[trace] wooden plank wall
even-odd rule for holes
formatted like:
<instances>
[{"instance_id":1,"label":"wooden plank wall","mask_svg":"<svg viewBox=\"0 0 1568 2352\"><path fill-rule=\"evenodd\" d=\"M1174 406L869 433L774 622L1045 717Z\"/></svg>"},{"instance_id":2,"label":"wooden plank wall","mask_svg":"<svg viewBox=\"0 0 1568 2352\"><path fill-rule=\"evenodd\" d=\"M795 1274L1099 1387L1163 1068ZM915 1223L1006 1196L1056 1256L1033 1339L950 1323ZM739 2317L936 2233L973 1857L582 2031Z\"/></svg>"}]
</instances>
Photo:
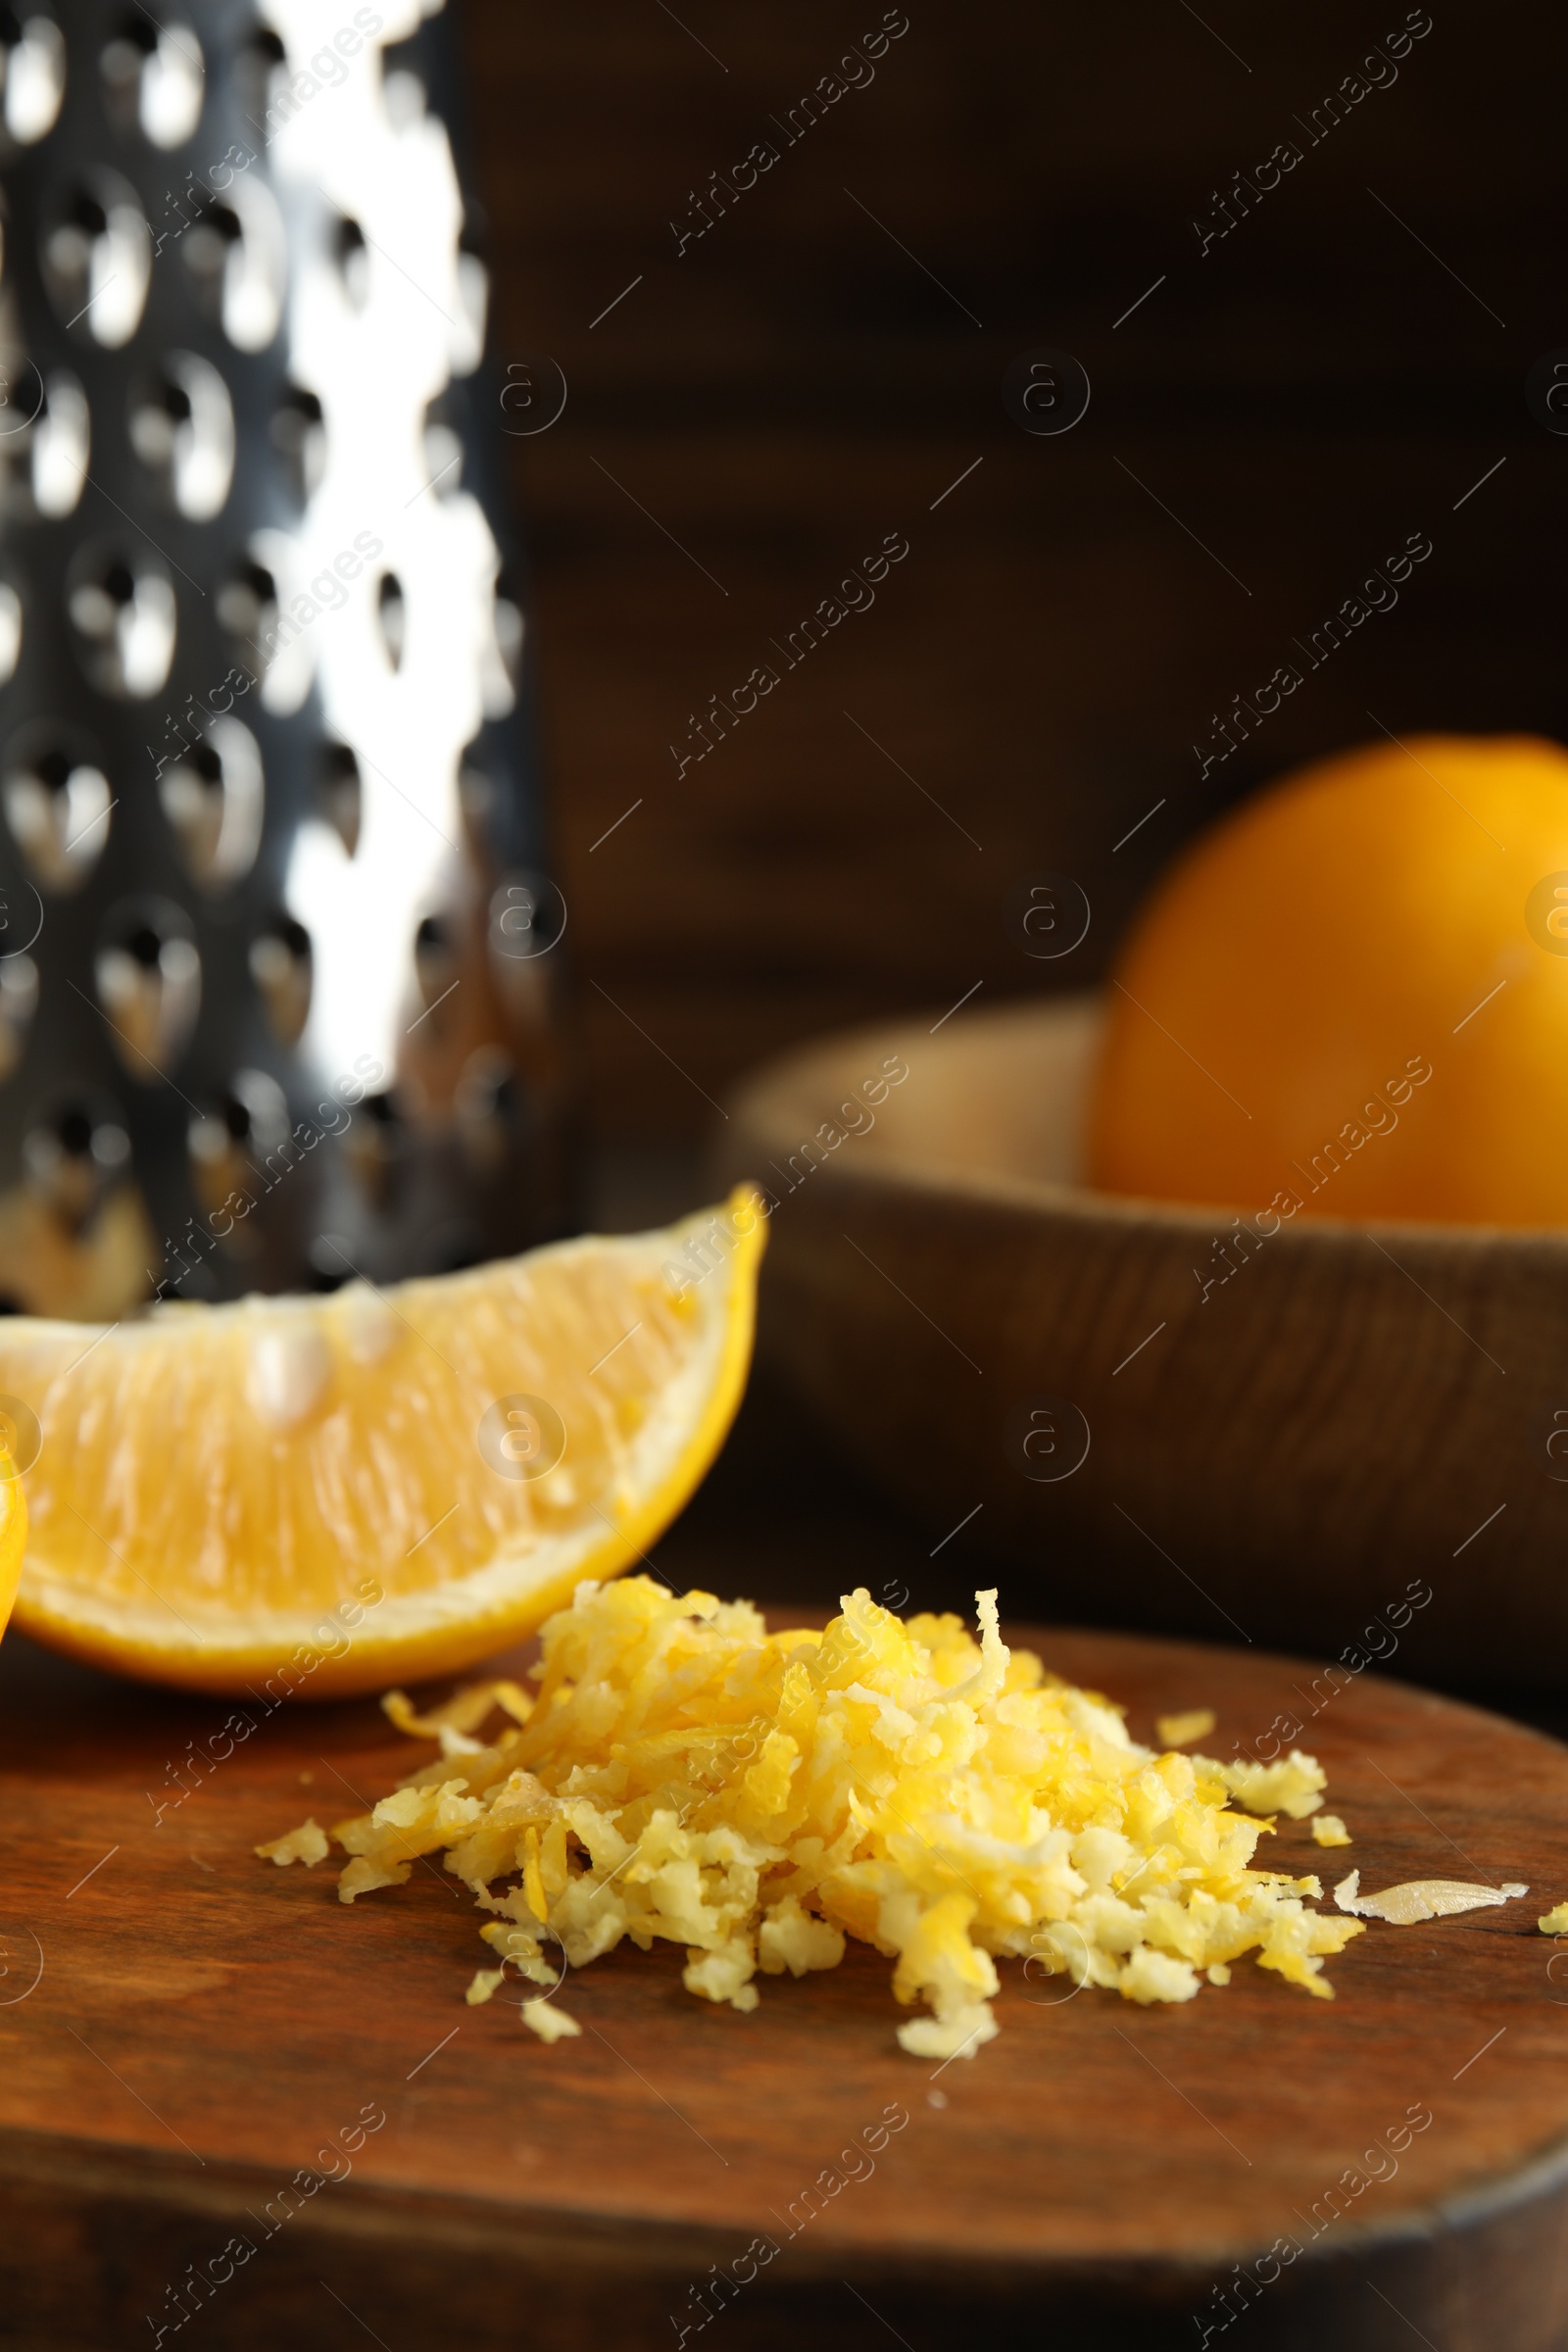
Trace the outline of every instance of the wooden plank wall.
<instances>
[{"instance_id":1,"label":"wooden plank wall","mask_svg":"<svg viewBox=\"0 0 1568 2352\"><path fill-rule=\"evenodd\" d=\"M1531 363L1567 341L1559 11L1326 0L1311 12L1186 0L916 0L868 79L787 145L780 119L884 18L877 0L770 7L655 0L460 0L504 360L552 354L570 385L560 423L510 445L532 550L544 737L598 1134L624 1143L692 1138L740 1070L798 1038L878 1012L1092 979L1150 879L1211 808L1292 761L1388 727L1568 731L1562 669L1564 439L1532 420L1522 387ZM1089 939L1062 963L1030 961L1004 929L1008 891L1040 868L1076 876L1094 907ZM1003 371L1039 346L1075 354L1093 384L1089 414L1064 436L1029 436L1004 411ZM1433 547L1400 593L1314 670L1292 649L1415 531ZM909 544L875 595L791 671L769 650L891 531ZM676 775L689 716L771 660L781 682L709 756ZM1230 758L1200 774L1212 717L1294 660L1304 682ZM680 252L672 225L700 225L691 198L763 140L779 158ZM1384 65L1360 63L1409 17L1431 27ZM1285 141L1300 155L1266 192L1256 170ZM1250 184L1226 234L1216 200L1240 172ZM1361 73L1331 129L1322 102Z\"/></svg>"}]
</instances>

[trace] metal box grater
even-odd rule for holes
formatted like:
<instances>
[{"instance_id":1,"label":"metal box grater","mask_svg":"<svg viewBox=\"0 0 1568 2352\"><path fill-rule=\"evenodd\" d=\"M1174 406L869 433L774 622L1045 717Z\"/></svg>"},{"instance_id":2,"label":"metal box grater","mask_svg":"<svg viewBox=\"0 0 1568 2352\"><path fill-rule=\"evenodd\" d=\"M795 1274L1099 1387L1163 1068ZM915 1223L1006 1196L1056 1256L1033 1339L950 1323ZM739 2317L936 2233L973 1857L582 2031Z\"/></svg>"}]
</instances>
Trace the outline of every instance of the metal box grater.
<instances>
[{"instance_id":1,"label":"metal box grater","mask_svg":"<svg viewBox=\"0 0 1568 2352\"><path fill-rule=\"evenodd\" d=\"M345 0L184 0L157 20L130 0L0 9L0 180L5 206L0 313L0 1302L26 1312L113 1318L154 1296L210 1298L458 1267L560 1232L567 1219L566 1075L558 1033L564 901L543 872L522 601L500 516L501 388L483 366L486 278L453 155L455 55L442 4L352 8Z\"/></svg>"}]
</instances>

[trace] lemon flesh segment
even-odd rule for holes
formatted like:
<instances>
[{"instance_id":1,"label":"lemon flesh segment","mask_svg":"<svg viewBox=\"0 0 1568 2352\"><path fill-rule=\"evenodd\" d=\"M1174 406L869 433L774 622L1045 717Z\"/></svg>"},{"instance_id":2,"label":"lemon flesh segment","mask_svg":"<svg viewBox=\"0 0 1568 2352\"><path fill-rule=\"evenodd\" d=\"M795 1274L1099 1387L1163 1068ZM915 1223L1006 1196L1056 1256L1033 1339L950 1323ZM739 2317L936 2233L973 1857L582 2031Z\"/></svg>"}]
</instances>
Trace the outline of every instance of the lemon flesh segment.
<instances>
[{"instance_id":1,"label":"lemon flesh segment","mask_svg":"<svg viewBox=\"0 0 1568 2352\"><path fill-rule=\"evenodd\" d=\"M641 1556L687 1500L722 1443L745 1387L765 1224L756 1192L742 1186L726 1204L648 1235L572 1240L469 1271L377 1290L358 1281L325 1298L254 1298L232 1306L172 1305L93 1336L90 1327L11 1317L0 1326L0 1387L36 1414L43 1446L26 1479L31 1530L15 1616L38 1640L124 1674L217 1691L333 1695L454 1671L528 1634L586 1578L609 1578Z\"/></svg>"},{"instance_id":2,"label":"lemon flesh segment","mask_svg":"<svg viewBox=\"0 0 1568 2352\"><path fill-rule=\"evenodd\" d=\"M0 1455L0 1635L4 1632L13 1607L22 1567L27 1530L27 1512L22 1480L10 1470L4 1458Z\"/></svg>"}]
</instances>

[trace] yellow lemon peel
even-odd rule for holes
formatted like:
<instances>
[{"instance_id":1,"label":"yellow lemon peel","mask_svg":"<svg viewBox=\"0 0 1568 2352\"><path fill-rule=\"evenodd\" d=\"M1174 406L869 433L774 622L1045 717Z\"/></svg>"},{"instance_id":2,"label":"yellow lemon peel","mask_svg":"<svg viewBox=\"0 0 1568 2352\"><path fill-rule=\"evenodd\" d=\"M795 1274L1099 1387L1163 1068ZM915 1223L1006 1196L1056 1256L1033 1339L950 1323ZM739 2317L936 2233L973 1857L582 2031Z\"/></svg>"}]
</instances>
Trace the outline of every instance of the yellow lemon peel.
<instances>
[{"instance_id":1,"label":"yellow lemon peel","mask_svg":"<svg viewBox=\"0 0 1568 2352\"><path fill-rule=\"evenodd\" d=\"M994 1592L978 1594L979 1642L954 1614L901 1620L858 1590L824 1631L768 1631L757 1608L635 1577L579 1591L544 1627L534 1708L472 1753L445 1754L414 1771L387 1799L331 1832L351 1859L338 1884L341 1899L407 1879L412 1859L437 1850L493 1918L480 1931L501 1966L477 1974L466 1997L487 2001L507 1967L553 1990L559 1975L545 1944L580 1968L628 1936L644 1950L659 1936L686 1946L688 1989L742 2011L758 2006L758 1978L834 1967L852 1936L893 1959L896 1998L929 2010L899 2028L902 2046L923 2057L969 2055L994 2034L999 1959L1119 1992L1140 2003L1189 2000L1245 1952L1318 1997L1332 1997L1322 1961L1363 1931L1359 1921L1309 1910L1319 1882L1250 1867L1265 1824L1231 1809L1232 1796L1305 1811L1321 1802L1322 1771L1298 1752L1281 1766L1227 1765L1137 1744L1108 1700L1045 1675L1038 1656L1003 1643ZM401 1700L388 1711L411 1730L475 1736L487 1710L465 1692L426 1718ZM537 2002L524 2020L550 2037L573 2030Z\"/></svg>"}]
</instances>

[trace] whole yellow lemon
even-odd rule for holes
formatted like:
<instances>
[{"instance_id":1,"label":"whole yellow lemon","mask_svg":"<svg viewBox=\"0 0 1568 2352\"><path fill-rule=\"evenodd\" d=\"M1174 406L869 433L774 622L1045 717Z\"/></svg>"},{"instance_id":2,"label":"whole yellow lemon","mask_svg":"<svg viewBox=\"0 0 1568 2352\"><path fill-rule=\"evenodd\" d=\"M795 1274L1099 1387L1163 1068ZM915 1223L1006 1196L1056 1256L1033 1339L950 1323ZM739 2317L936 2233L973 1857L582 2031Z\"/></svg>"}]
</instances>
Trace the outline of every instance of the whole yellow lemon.
<instances>
[{"instance_id":1,"label":"whole yellow lemon","mask_svg":"<svg viewBox=\"0 0 1568 2352\"><path fill-rule=\"evenodd\" d=\"M1376 744L1301 768L1228 815L1181 858L1135 926L1111 979L1108 1023L1091 1117L1090 1180L1106 1191L1259 1212L1536 1226L1568 1225L1568 752L1541 738L1420 736Z\"/></svg>"}]
</instances>

